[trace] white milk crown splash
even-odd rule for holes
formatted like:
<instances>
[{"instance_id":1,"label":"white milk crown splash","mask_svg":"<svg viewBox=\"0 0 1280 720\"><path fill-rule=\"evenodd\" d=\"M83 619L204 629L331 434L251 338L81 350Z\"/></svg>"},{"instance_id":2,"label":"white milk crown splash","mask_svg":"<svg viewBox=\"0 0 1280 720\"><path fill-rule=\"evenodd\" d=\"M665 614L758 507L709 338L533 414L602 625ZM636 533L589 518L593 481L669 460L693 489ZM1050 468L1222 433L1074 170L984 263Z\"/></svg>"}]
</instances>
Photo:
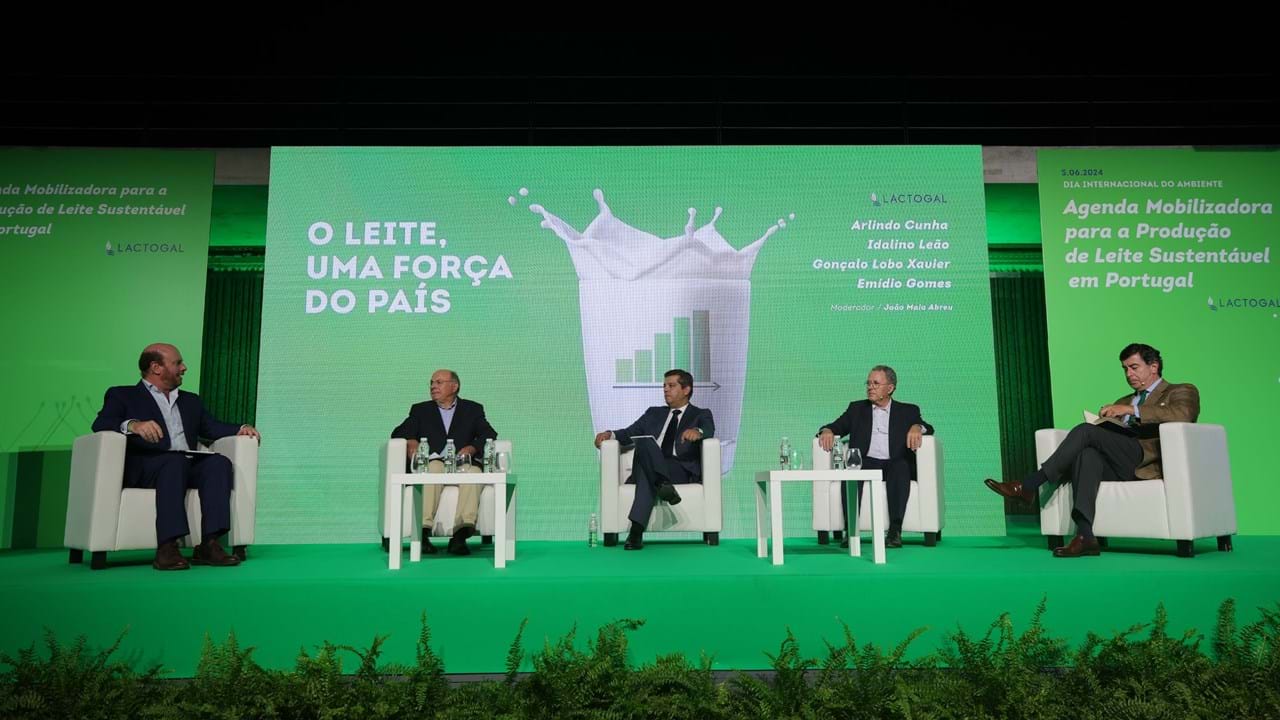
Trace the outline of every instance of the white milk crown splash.
<instances>
[{"instance_id":1,"label":"white milk crown splash","mask_svg":"<svg viewBox=\"0 0 1280 720\"><path fill-rule=\"evenodd\" d=\"M580 281L610 279L629 281L650 278L681 279L749 279L757 255L767 238L787 224L783 219L769 227L761 237L740 251L734 249L714 226L724 210L718 206L711 221L702 227L695 227L696 210L690 207L683 235L665 239L627 224L616 217L608 206L600 189L594 189L593 194L600 212L581 233L537 203L530 205L529 210L543 216L542 227L551 230L567 244Z\"/></svg>"},{"instance_id":2,"label":"white milk crown splash","mask_svg":"<svg viewBox=\"0 0 1280 720\"><path fill-rule=\"evenodd\" d=\"M598 430L626 427L648 407L658 404L665 370L678 367L693 373L695 387L693 403L712 410L721 447L721 471L726 474L733 467L745 385L749 335L751 276L755 260L765 241L795 217L780 219L747 247L736 251L715 228L723 209L717 207L710 223L697 227L695 210L690 209L682 234L666 239L621 222L613 213L599 188L592 192L600 212L581 232L535 203L528 209L542 218L541 225L565 241L578 276L584 364L593 423ZM513 194L507 201L514 207L518 202ZM521 188L520 197L528 197L527 189Z\"/></svg>"}]
</instances>

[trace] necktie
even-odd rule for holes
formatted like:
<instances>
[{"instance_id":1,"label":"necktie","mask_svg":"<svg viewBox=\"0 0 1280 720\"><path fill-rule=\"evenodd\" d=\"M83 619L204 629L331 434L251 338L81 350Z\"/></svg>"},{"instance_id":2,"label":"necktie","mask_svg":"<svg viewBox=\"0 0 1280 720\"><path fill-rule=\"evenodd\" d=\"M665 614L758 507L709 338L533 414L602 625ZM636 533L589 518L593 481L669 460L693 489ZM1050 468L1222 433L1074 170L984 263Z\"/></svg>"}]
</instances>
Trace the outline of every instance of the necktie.
<instances>
[{"instance_id":1,"label":"necktie","mask_svg":"<svg viewBox=\"0 0 1280 720\"><path fill-rule=\"evenodd\" d=\"M1137 394L1137 401L1135 407L1142 405L1149 394L1149 391L1144 389ZM1136 426L1139 421L1136 414L1129 417L1128 424L1131 427Z\"/></svg>"},{"instance_id":2,"label":"necktie","mask_svg":"<svg viewBox=\"0 0 1280 720\"><path fill-rule=\"evenodd\" d=\"M661 447L663 457L670 457L674 455L674 445L681 410L673 410L669 421L664 432Z\"/></svg>"}]
</instances>

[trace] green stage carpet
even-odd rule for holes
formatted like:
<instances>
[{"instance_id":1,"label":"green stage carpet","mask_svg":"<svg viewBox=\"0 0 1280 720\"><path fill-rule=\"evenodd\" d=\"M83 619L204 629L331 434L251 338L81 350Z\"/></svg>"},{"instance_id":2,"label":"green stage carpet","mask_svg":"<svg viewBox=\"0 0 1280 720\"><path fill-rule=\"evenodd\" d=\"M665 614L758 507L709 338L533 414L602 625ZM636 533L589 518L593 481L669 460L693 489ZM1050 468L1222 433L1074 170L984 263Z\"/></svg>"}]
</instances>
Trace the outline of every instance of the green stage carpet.
<instances>
[{"instance_id":1,"label":"green stage carpet","mask_svg":"<svg viewBox=\"0 0 1280 720\"><path fill-rule=\"evenodd\" d=\"M68 565L66 551L11 551L0 553L0 651L11 653L41 638L47 627L65 642L86 633L94 646L107 646L127 627L122 653L143 663L160 662L177 678L193 674L206 632L221 641L233 628L242 644L256 647L255 660L268 667L291 668L300 647L312 652L323 640L366 648L375 635L389 635L383 660L411 663L423 611L449 673L501 673L507 649L521 621L527 617L526 650L561 637L576 624L583 643L600 624L624 617L647 621L632 639L633 662L672 652L713 655L719 669L763 669L790 627L808 654L823 655L823 639L840 640L844 621L859 640L891 648L917 627L929 628L913 647L916 655L931 651L957 626L980 633L1002 612L1010 611L1016 627L1024 627L1042 596L1048 599L1047 627L1076 643L1089 631L1108 634L1151 619L1159 602L1166 604L1173 634L1194 627L1210 637L1220 602L1237 598L1241 623L1257 619L1257 606L1273 606L1280 596L1280 537L1236 537L1234 553L1219 553L1213 540L1199 542L1194 559L1176 558L1172 542L1116 541L1101 558L1053 559L1038 535L1025 532L992 538L948 538L930 549L908 534L906 548L889 551L887 566L873 566L869 541L860 560L806 536L788 539L785 567L755 557L755 541L733 540L714 548L693 542L655 540L639 553L575 543L521 542L517 558L501 571L493 569L491 549L472 541L475 553L467 558L436 554L392 572L379 545L255 546L244 566L161 573L150 569L151 552L111 553L106 571Z\"/></svg>"}]
</instances>

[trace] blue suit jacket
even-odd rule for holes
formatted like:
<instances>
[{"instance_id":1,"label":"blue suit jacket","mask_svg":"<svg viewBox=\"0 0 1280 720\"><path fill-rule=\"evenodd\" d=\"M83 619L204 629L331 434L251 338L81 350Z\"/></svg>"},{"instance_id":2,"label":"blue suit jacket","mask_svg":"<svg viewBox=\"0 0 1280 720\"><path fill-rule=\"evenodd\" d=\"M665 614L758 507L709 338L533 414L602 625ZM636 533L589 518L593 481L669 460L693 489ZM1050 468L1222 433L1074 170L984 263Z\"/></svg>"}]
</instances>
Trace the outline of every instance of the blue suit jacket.
<instances>
[{"instance_id":1,"label":"blue suit jacket","mask_svg":"<svg viewBox=\"0 0 1280 720\"><path fill-rule=\"evenodd\" d=\"M680 418L673 448L676 460L691 476L701 476L701 441L688 442L678 435L694 427L702 430L704 440L714 436L714 422L711 410L697 407L690 404ZM670 413L670 407L664 406L649 407L632 425L624 429L610 431L622 446L634 444L632 438L637 436L650 435L657 439L662 433Z\"/></svg>"},{"instance_id":2,"label":"blue suit jacket","mask_svg":"<svg viewBox=\"0 0 1280 720\"><path fill-rule=\"evenodd\" d=\"M483 463L482 453L486 439L497 439L497 432L487 420L483 404L457 397L454 414L447 433L438 407L435 402L429 400L412 405L407 418L392 431L391 437L412 440L427 439L431 453L443 453L447 440L453 438L457 450L467 446L475 448L476 452L472 459L473 464Z\"/></svg>"},{"instance_id":3,"label":"blue suit jacket","mask_svg":"<svg viewBox=\"0 0 1280 720\"><path fill-rule=\"evenodd\" d=\"M890 409L888 444L890 459L894 460L905 458L910 468L912 479L916 478L916 455L908 450L906 442L908 430L913 425L920 424L924 429L924 435L934 435L934 427L922 419L920 408L916 405L893 400ZM830 429L837 437L848 435L850 448L857 447L864 458L868 457L873 422L871 401L859 400L850 403L844 413L836 420L820 428L819 433L824 429Z\"/></svg>"},{"instance_id":4,"label":"blue suit jacket","mask_svg":"<svg viewBox=\"0 0 1280 720\"><path fill-rule=\"evenodd\" d=\"M125 420L156 421L166 432L157 443L149 442L135 433L127 436L125 475L126 486L135 481L142 472L142 465L148 457L153 457L171 449L171 441L159 406L144 384L140 382L135 385L111 387L106 392L103 405L92 425L94 431L118 431ZM210 441L237 434L242 426L221 422L208 413L197 394L179 390L177 405L187 440L193 448L199 439Z\"/></svg>"}]
</instances>

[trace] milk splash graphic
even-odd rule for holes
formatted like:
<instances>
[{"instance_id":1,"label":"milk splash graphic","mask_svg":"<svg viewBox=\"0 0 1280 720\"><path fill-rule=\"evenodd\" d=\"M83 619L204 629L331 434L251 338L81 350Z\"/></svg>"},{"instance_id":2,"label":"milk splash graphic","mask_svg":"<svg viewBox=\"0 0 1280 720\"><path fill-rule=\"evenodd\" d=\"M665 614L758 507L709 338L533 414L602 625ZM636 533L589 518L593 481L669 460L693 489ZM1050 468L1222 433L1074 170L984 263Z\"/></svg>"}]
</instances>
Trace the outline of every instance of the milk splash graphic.
<instances>
[{"instance_id":1,"label":"milk splash graphic","mask_svg":"<svg viewBox=\"0 0 1280 720\"><path fill-rule=\"evenodd\" d=\"M715 228L724 208L717 207L711 221L698 228L695 223L696 211L690 207L683 234L667 239L631 226L615 217L599 188L592 192L600 211L582 232L535 203L528 210L542 217L541 227L552 231L567 244L578 277L584 358L593 425L597 429L625 428L648 407L662 404L661 386L664 372L678 366L694 374L693 405L710 408L715 416L716 436L722 441L722 472L728 474L734 462L746 374L751 296L750 276L758 253L768 238L788 224L781 218L752 243L736 251Z\"/></svg>"}]
</instances>

